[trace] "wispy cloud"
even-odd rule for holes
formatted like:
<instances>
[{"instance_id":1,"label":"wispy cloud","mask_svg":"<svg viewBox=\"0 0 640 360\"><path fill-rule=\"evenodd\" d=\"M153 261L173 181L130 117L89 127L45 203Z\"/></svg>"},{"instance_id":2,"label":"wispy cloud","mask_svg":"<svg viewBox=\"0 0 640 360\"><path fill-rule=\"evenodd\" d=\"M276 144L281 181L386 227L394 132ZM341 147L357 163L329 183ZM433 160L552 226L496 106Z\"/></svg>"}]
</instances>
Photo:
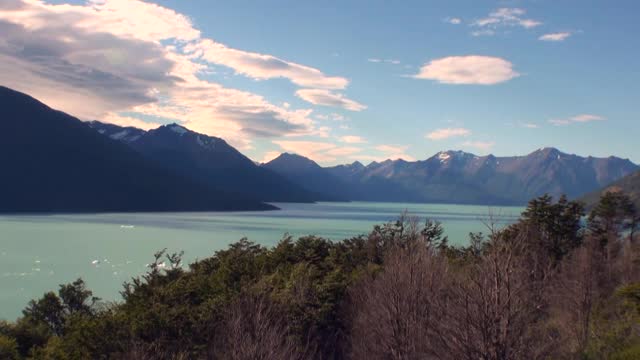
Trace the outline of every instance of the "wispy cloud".
<instances>
[{"instance_id":1,"label":"wispy cloud","mask_svg":"<svg viewBox=\"0 0 640 360\"><path fill-rule=\"evenodd\" d=\"M472 148L484 151L486 151L492 148L495 144L495 142L474 141L466 141L461 144L461 146L465 147Z\"/></svg>"},{"instance_id":2,"label":"wispy cloud","mask_svg":"<svg viewBox=\"0 0 640 360\"><path fill-rule=\"evenodd\" d=\"M445 22L454 25L458 25L462 23L462 19L455 17L448 17L444 19Z\"/></svg>"},{"instance_id":3,"label":"wispy cloud","mask_svg":"<svg viewBox=\"0 0 640 360\"><path fill-rule=\"evenodd\" d=\"M570 32L558 32L554 33L551 33L545 34L539 37L538 39L542 41L556 42L560 42L563 41L572 35L572 33Z\"/></svg>"},{"instance_id":4,"label":"wispy cloud","mask_svg":"<svg viewBox=\"0 0 640 360\"><path fill-rule=\"evenodd\" d=\"M525 128L534 129L539 128L539 125L538 125L534 123L521 123L521 126Z\"/></svg>"},{"instance_id":5,"label":"wispy cloud","mask_svg":"<svg viewBox=\"0 0 640 360\"><path fill-rule=\"evenodd\" d=\"M367 141L363 138L359 136L351 135L346 135L348 136L344 136L340 137L340 141L345 143L356 144L366 143Z\"/></svg>"},{"instance_id":6,"label":"wispy cloud","mask_svg":"<svg viewBox=\"0 0 640 360\"><path fill-rule=\"evenodd\" d=\"M327 76L318 69L284 60L271 55L252 52L235 49L209 39L204 39L189 44L183 48L188 53L212 63L230 67L237 73L259 80L275 78L285 78L302 87L308 87L330 89L343 89L350 83L346 78Z\"/></svg>"},{"instance_id":7,"label":"wispy cloud","mask_svg":"<svg viewBox=\"0 0 640 360\"><path fill-rule=\"evenodd\" d=\"M551 119L547 121L556 126L564 126L569 125L575 123L584 123L598 121L603 121L607 119L599 115L589 114L581 114L569 118Z\"/></svg>"},{"instance_id":8,"label":"wispy cloud","mask_svg":"<svg viewBox=\"0 0 640 360\"><path fill-rule=\"evenodd\" d=\"M373 63L386 63L390 64L397 65L401 64L401 61L396 59L388 59L372 58L368 58L367 61Z\"/></svg>"},{"instance_id":9,"label":"wispy cloud","mask_svg":"<svg viewBox=\"0 0 640 360\"><path fill-rule=\"evenodd\" d=\"M352 111L361 111L367 108L366 106L353 100L346 98L343 94L323 89L301 89L296 91L296 95L302 99L312 104L333 107L337 107Z\"/></svg>"},{"instance_id":10,"label":"wispy cloud","mask_svg":"<svg viewBox=\"0 0 640 360\"><path fill-rule=\"evenodd\" d=\"M528 18L525 18L526 10L519 8L500 8L490 13L487 17L475 20L471 24L471 26L481 29L472 32L473 36L493 35L500 29L512 27L519 27L529 29L542 25L542 22Z\"/></svg>"},{"instance_id":11,"label":"wispy cloud","mask_svg":"<svg viewBox=\"0 0 640 360\"><path fill-rule=\"evenodd\" d=\"M471 135L471 130L464 128L441 128L428 133L424 137L431 140L441 140L450 138L455 137L467 136Z\"/></svg>"},{"instance_id":12,"label":"wispy cloud","mask_svg":"<svg viewBox=\"0 0 640 360\"><path fill-rule=\"evenodd\" d=\"M468 56L454 56L433 60L423 65L418 74L414 75L413 78L434 80L446 84L467 84L490 85L496 84L508 81L521 75L513 69L513 64L505 59L495 57L475 55Z\"/></svg>"}]
</instances>

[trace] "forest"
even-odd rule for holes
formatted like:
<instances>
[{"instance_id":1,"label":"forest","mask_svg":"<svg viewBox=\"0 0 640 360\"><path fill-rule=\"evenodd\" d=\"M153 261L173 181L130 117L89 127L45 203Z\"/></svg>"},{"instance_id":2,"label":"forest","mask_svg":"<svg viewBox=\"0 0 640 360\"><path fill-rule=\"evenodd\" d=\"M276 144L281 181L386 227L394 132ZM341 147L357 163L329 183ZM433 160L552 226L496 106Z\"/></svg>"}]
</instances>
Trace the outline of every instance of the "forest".
<instances>
[{"instance_id":1,"label":"forest","mask_svg":"<svg viewBox=\"0 0 640 360\"><path fill-rule=\"evenodd\" d=\"M268 248L244 239L191 264L183 264L181 253L157 252L146 273L125 283L118 302L105 302L95 297L81 278L27 303L20 318L13 322L0 322L0 359L403 359L478 359L493 360L522 359L640 359L640 213L625 194L609 191L589 210L580 202L544 196L531 200L517 222L504 227L489 213L484 221L486 232L470 234L465 246L452 246L441 223L402 214L397 221L376 226L367 234L337 242L313 236L296 238L286 236L274 247Z\"/></svg>"}]
</instances>

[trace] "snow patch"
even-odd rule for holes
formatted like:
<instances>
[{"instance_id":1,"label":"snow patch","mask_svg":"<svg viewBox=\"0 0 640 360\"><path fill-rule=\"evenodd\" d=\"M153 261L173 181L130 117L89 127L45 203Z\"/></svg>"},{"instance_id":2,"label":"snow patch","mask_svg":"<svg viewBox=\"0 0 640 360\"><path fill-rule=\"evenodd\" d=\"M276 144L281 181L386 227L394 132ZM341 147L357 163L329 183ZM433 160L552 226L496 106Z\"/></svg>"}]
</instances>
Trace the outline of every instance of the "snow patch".
<instances>
[{"instance_id":1,"label":"snow patch","mask_svg":"<svg viewBox=\"0 0 640 360\"><path fill-rule=\"evenodd\" d=\"M128 130L124 130L117 133L111 135L110 137L115 140L120 140L126 136L128 134Z\"/></svg>"},{"instance_id":2,"label":"snow patch","mask_svg":"<svg viewBox=\"0 0 640 360\"><path fill-rule=\"evenodd\" d=\"M169 128L174 132L177 133L181 136L185 134L187 131L184 127L177 125L173 125Z\"/></svg>"},{"instance_id":3,"label":"snow patch","mask_svg":"<svg viewBox=\"0 0 640 360\"><path fill-rule=\"evenodd\" d=\"M212 139L207 138L203 139L199 136L197 136L196 140L199 145L204 148L213 148L214 142Z\"/></svg>"},{"instance_id":4,"label":"snow patch","mask_svg":"<svg viewBox=\"0 0 640 360\"><path fill-rule=\"evenodd\" d=\"M438 155L439 160L440 158L440 162L445 162L451 158L451 155L447 153L443 152L441 152Z\"/></svg>"}]
</instances>

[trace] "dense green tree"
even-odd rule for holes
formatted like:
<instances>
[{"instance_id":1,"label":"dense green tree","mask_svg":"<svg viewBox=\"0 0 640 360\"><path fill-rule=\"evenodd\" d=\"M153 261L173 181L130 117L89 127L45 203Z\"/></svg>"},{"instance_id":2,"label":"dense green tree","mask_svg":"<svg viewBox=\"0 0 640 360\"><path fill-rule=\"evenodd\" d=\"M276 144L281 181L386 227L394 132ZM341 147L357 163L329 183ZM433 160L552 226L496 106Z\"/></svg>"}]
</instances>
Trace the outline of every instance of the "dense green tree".
<instances>
[{"instance_id":1,"label":"dense green tree","mask_svg":"<svg viewBox=\"0 0 640 360\"><path fill-rule=\"evenodd\" d=\"M600 240L603 246L613 239L618 238L623 232L630 232L630 239L632 239L640 222L638 212L634 204L626 194L619 192L610 191L603 194L596 206L592 210L589 215L588 224L589 231Z\"/></svg>"},{"instance_id":2,"label":"dense green tree","mask_svg":"<svg viewBox=\"0 0 640 360\"><path fill-rule=\"evenodd\" d=\"M570 201L565 196L561 196L556 203L550 195L544 195L530 201L526 209L522 214L520 222L516 225L520 231L524 231L528 233L527 237L533 241L551 258L554 263L558 262L573 249L577 247L582 243L583 235L581 228L581 221L585 213L584 207L580 202Z\"/></svg>"}]
</instances>

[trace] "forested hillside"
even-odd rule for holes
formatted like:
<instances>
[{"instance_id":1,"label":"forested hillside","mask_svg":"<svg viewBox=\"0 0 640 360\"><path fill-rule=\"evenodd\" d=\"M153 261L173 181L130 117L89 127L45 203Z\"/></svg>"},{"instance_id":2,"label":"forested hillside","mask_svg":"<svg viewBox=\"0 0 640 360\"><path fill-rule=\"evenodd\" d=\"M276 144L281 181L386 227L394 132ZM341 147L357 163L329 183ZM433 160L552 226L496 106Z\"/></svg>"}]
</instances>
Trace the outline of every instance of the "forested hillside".
<instances>
[{"instance_id":1,"label":"forested hillside","mask_svg":"<svg viewBox=\"0 0 640 360\"><path fill-rule=\"evenodd\" d=\"M311 236L294 239L287 237L270 249L244 239L209 257L185 267L179 254L157 253L146 274L125 284L120 303L104 303L94 297L81 279L28 303L18 321L0 323L0 359L430 359L638 359L640 355L640 257L637 208L627 208L625 198L606 194L582 226L583 208L580 203L544 196L531 201L518 222L500 230L488 216L486 233L470 233L467 247L450 247L440 224L403 215L397 222L376 226L369 234L337 242Z\"/></svg>"}]
</instances>

